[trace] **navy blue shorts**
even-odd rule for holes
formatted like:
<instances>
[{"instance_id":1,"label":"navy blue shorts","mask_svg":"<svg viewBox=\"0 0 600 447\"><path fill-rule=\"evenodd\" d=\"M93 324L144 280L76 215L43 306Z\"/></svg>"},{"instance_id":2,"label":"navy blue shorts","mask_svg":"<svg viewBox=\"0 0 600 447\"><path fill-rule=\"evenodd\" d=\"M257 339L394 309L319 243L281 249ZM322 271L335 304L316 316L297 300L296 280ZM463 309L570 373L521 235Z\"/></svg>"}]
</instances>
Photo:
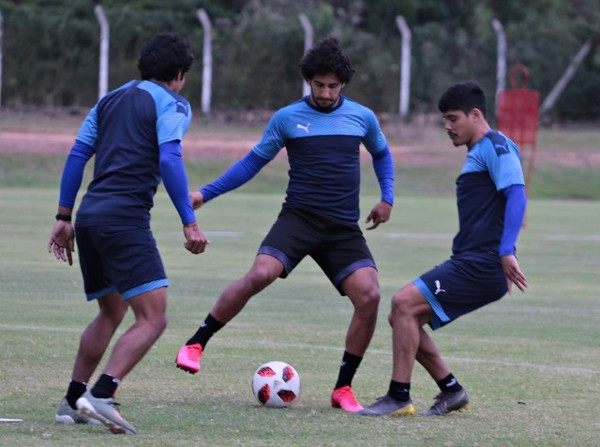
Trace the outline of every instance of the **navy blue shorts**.
<instances>
[{"instance_id":1,"label":"navy blue shorts","mask_svg":"<svg viewBox=\"0 0 600 447\"><path fill-rule=\"evenodd\" d=\"M508 291L506 278L499 259L488 254L479 256L472 254L466 257L453 257L423 274L413 282L431 306L434 312L431 316L429 322L430 327L435 330L462 316L499 299Z\"/></svg>"},{"instance_id":2,"label":"navy blue shorts","mask_svg":"<svg viewBox=\"0 0 600 447\"><path fill-rule=\"evenodd\" d=\"M149 227L130 225L120 225L105 226L77 227L75 232L80 265L86 296L88 301L102 297L112 292L119 292L125 300L160 287L168 287L168 282L156 242Z\"/></svg>"},{"instance_id":3,"label":"navy blue shorts","mask_svg":"<svg viewBox=\"0 0 600 447\"><path fill-rule=\"evenodd\" d=\"M273 256L283 264L284 270L279 277L285 278L300 262L306 255L313 258L339 292L344 295L340 287L341 282L349 275L360 268L366 267L377 268L373 257L367 245L361 230L357 223L341 221L309 210L297 208L283 208L278 218L261 244L258 253Z\"/></svg>"}]
</instances>

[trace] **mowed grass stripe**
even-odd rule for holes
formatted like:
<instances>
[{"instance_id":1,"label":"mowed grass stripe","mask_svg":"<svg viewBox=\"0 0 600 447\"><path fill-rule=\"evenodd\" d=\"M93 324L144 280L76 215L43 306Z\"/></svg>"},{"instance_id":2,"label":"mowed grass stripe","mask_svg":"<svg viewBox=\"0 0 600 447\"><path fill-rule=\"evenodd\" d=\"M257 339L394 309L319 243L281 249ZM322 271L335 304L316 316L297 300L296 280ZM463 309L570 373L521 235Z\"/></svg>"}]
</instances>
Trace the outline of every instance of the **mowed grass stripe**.
<instances>
[{"instance_id":1,"label":"mowed grass stripe","mask_svg":"<svg viewBox=\"0 0 600 447\"><path fill-rule=\"evenodd\" d=\"M153 226L172 285L169 289L169 327L150 352L124 381L118 399L125 417L139 428L138 436L118 439L93 427L60 427L52 424L54 412L67 384L81 329L95 315L96 305L84 301L78 265L70 267L53 259L45 249L56 208L57 190L4 188L0 192L0 312L1 416L25 419L22 424L4 424L0 445L90 446L116 442L131 446L271 446L328 446L357 445L540 446L596 445L598 437L600 308L596 297L600 252L594 239L600 214L600 202L530 200L528 223L519 240L519 259L530 281L530 290L503 299L432 334L453 370L473 398L470 412L438 419L363 419L331 409L329 400L352 310L347 298L339 296L311 259L304 261L287 280L278 281L252 300L240 315L210 341L199 375L184 374L172 365L177 349L193 332L223 288L247 270L282 201L281 195L235 192L210 203L198 211L199 222L212 242L206 255L191 256L182 248L183 236L177 215L164 192L159 192L153 214ZM391 371L391 342L387 316L390 297L400 286L448 256L457 224L453 197L401 197L390 220L383 228L365 233L378 263L382 292L379 325L353 384L365 405L386 391ZM250 390L251 375L261 362L283 358L296 366L304 381L299 404L285 411L269 411L256 405ZM418 365L414 373L414 400L419 410L428 407L438 388ZM377 200L377 196L364 196L361 201L363 217ZM413 235L392 239L389 234Z\"/></svg>"}]
</instances>

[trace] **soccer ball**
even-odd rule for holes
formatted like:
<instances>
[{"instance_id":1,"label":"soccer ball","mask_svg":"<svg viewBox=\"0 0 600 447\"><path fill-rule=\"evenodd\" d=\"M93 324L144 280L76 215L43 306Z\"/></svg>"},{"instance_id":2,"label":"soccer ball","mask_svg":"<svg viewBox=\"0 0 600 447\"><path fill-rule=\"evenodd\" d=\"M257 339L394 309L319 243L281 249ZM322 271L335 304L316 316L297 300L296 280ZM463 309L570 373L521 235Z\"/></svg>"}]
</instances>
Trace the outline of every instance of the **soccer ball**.
<instances>
[{"instance_id":1,"label":"soccer ball","mask_svg":"<svg viewBox=\"0 0 600 447\"><path fill-rule=\"evenodd\" d=\"M252 390L255 397L262 406L278 408L283 408L291 406L299 397L301 385L300 376L296 370L290 364L280 361L270 361L260 366L254 374L252 384Z\"/></svg>"}]
</instances>

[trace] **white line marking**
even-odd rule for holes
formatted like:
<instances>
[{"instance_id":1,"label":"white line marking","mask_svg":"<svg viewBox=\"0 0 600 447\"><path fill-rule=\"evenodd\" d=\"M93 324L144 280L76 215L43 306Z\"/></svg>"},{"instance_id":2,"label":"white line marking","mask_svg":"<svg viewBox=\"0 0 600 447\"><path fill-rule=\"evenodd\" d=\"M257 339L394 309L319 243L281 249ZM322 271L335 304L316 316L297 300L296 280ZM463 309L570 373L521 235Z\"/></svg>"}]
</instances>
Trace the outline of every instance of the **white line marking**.
<instances>
[{"instance_id":1,"label":"white line marking","mask_svg":"<svg viewBox=\"0 0 600 447\"><path fill-rule=\"evenodd\" d=\"M588 235L580 235L559 234L549 235L541 237L546 240L559 241L591 241L600 242L600 235L596 235L592 234Z\"/></svg>"},{"instance_id":2,"label":"white line marking","mask_svg":"<svg viewBox=\"0 0 600 447\"><path fill-rule=\"evenodd\" d=\"M398 233L386 233L385 236L391 239L450 239L454 238L454 234L446 233L419 233L403 232Z\"/></svg>"},{"instance_id":3,"label":"white line marking","mask_svg":"<svg viewBox=\"0 0 600 447\"><path fill-rule=\"evenodd\" d=\"M461 357L449 356L444 358L453 362L459 362L477 364L488 364L535 369L542 372L589 375L600 375L600 369L576 367L570 367L523 362L504 360L475 358L473 357ZM229 344L227 340L220 340L228 346L238 347L242 345L254 346L258 345L262 346L284 348L300 348L310 350L335 351L341 351L344 347L296 343L284 343L267 340L241 341L237 339L230 342ZM367 355L383 355L389 357L391 363L391 351L376 349L368 349Z\"/></svg>"},{"instance_id":4,"label":"white line marking","mask_svg":"<svg viewBox=\"0 0 600 447\"><path fill-rule=\"evenodd\" d=\"M600 375L600 369L576 367L569 367L516 361L467 357L447 356L446 359L454 362L459 362L477 364L486 364L535 369L542 372L587 375ZM283 348L297 348L310 350L333 351L339 351L344 348L340 346L334 346L300 343L287 343L277 342L270 340L242 340L236 339L220 338L219 343L225 346L233 347L261 345L260 346ZM34 331L81 333L80 329L68 329L61 327L0 324L0 329ZM391 352L387 350L375 349L369 349L366 355L381 355L389 357L391 362ZM176 334L164 334L162 338L174 338Z\"/></svg>"},{"instance_id":5,"label":"white line marking","mask_svg":"<svg viewBox=\"0 0 600 447\"><path fill-rule=\"evenodd\" d=\"M395 232L393 233L385 233L385 237L392 239L446 239L451 240L456 234L444 233L428 233L406 232ZM600 235L596 234L581 235L567 234L558 234L540 235L534 234L530 237L543 240L556 241L583 241L600 242Z\"/></svg>"},{"instance_id":6,"label":"white line marking","mask_svg":"<svg viewBox=\"0 0 600 447\"><path fill-rule=\"evenodd\" d=\"M209 237L222 237L237 238L242 234L241 232L229 231L207 231L203 233Z\"/></svg>"}]
</instances>

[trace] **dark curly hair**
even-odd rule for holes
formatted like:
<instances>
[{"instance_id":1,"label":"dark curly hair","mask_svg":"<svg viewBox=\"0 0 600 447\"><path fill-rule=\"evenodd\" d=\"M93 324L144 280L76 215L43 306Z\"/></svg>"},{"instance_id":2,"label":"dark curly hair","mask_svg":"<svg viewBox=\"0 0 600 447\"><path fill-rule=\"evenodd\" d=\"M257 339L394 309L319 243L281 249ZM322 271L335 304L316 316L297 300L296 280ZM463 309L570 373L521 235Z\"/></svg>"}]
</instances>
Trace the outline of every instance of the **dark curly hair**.
<instances>
[{"instance_id":1,"label":"dark curly hair","mask_svg":"<svg viewBox=\"0 0 600 447\"><path fill-rule=\"evenodd\" d=\"M459 110L468 115L474 107L479 109L485 118L486 114L486 100L484 91L479 85L474 82L468 81L466 82L458 83L450 87L443 93L438 102L438 108L442 113Z\"/></svg>"},{"instance_id":2,"label":"dark curly hair","mask_svg":"<svg viewBox=\"0 0 600 447\"><path fill-rule=\"evenodd\" d=\"M334 74L341 83L348 84L355 72L352 66L350 58L342 51L336 38L329 36L319 41L305 54L300 63L301 74L306 81L310 82L314 76Z\"/></svg>"},{"instance_id":3,"label":"dark curly hair","mask_svg":"<svg viewBox=\"0 0 600 447\"><path fill-rule=\"evenodd\" d=\"M193 62L194 58L187 40L175 33L159 33L142 48L138 62L138 67L142 79L146 80L150 79L154 79L158 81L167 82L174 80L180 70L184 74L189 70Z\"/></svg>"}]
</instances>

